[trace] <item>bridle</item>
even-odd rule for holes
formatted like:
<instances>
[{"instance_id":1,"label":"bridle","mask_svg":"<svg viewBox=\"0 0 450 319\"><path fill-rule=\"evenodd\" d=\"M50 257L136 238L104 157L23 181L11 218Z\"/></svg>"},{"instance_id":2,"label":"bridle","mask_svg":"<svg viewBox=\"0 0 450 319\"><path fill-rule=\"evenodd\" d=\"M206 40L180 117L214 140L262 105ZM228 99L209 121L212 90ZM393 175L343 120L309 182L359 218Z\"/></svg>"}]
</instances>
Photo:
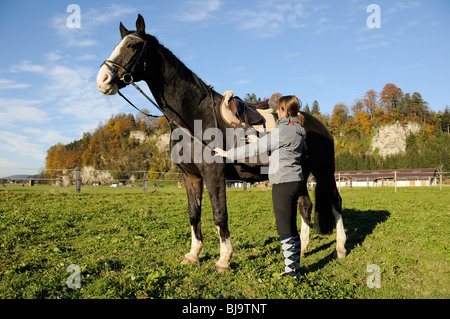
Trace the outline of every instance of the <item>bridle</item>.
<instances>
[{"instance_id":1,"label":"bridle","mask_svg":"<svg viewBox=\"0 0 450 319\"><path fill-rule=\"evenodd\" d=\"M162 113L167 117L163 107L161 107L154 101L134 82L133 74L136 66L147 47L147 41L145 38L135 34L129 34L128 36L136 37L144 41L142 48L131 58L127 66L125 66L110 60L105 60L100 67L104 65L110 70L115 82L122 81L126 85L131 84ZM169 124L173 124L182 130L195 140L199 141L207 148L212 149L203 139L201 139L182 126L174 119L169 120ZM154 115L144 112L137 107L118 90L118 94L134 108L148 117L157 118L163 117L158 115ZM216 127L218 127L218 123L214 99L211 92L206 89L205 85L201 83L209 98L211 98ZM114 66L123 70L124 74L119 78L117 71L112 67ZM177 116L183 123L189 127L183 118L178 115ZM176 114L178 113L172 109L171 111ZM144 71L146 66L144 60Z\"/></svg>"}]
</instances>

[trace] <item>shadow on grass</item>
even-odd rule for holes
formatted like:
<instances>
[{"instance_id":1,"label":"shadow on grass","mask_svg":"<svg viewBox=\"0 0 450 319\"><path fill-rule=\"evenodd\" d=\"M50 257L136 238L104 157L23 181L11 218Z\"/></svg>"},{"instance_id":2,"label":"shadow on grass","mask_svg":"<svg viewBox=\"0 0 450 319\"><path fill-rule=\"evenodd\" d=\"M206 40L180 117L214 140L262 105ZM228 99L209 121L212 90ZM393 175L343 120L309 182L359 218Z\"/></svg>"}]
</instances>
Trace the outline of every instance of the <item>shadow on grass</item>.
<instances>
[{"instance_id":1,"label":"shadow on grass","mask_svg":"<svg viewBox=\"0 0 450 319\"><path fill-rule=\"evenodd\" d=\"M373 233L373 231L378 224L384 222L389 218L390 214L388 211L382 210L373 210L363 211L352 209L344 209L342 215L347 238L345 247L347 251L347 259L351 252L354 248L362 244L367 236ZM309 272L321 269L334 259L334 251L317 262L306 267ZM335 244L335 237L333 240L323 244L310 251L307 251L305 255L305 259L314 254L326 249ZM335 236L335 232L333 235L327 235L330 236ZM315 239L311 239L312 242Z\"/></svg>"},{"instance_id":2,"label":"shadow on grass","mask_svg":"<svg viewBox=\"0 0 450 319\"><path fill-rule=\"evenodd\" d=\"M354 248L362 244L367 236L371 234L377 225L386 221L391 214L387 211L373 210L363 211L351 209L345 209L342 214L347 238L345 247L347 251L347 259L351 252ZM313 258L314 255L335 246L335 232L331 235L319 235L322 239L323 243L311 250L307 251L303 260L307 263L308 258ZM324 267L335 258L334 248L331 253L322 258L315 263L302 267L304 272L313 272ZM263 246L270 245L266 253L277 254L281 254L281 245L271 245L280 241L277 236L271 236L264 240ZM205 252L199 258L201 263L210 262L219 258L219 253ZM245 257L245 262L251 261L255 259L266 258L262 252L258 252ZM253 243L245 242L239 246L239 250L247 250L260 247ZM229 265L234 269L238 269L242 266L240 261L232 259ZM314 242L317 238L311 238L310 243Z\"/></svg>"}]
</instances>

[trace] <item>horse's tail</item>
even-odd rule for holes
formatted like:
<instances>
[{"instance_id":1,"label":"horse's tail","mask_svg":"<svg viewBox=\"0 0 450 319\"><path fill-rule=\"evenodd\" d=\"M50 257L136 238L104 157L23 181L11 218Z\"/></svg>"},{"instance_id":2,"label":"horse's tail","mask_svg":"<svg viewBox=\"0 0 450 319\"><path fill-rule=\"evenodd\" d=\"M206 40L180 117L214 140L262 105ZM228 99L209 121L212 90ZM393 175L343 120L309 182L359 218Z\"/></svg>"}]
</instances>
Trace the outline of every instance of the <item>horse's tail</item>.
<instances>
[{"instance_id":1,"label":"horse's tail","mask_svg":"<svg viewBox=\"0 0 450 319\"><path fill-rule=\"evenodd\" d=\"M335 224L335 220L334 215L332 209L334 205L336 209L340 214L341 210L341 198L336 188L334 180L322 180L318 179L315 189L315 199L314 230L316 234L328 234L332 232Z\"/></svg>"},{"instance_id":2,"label":"horse's tail","mask_svg":"<svg viewBox=\"0 0 450 319\"><path fill-rule=\"evenodd\" d=\"M307 172L311 172L314 176L316 180L315 198L314 231L319 234L327 234L332 232L335 224L335 220L333 212L333 206L340 214L342 210L342 201L336 186L335 176L334 178L335 169L334 142L331 134L324 124L310 114L301 112L305 119L304 123L306 134L304 148L304 153L302 159L302 164Z\"/></svg>"}]
</instances>

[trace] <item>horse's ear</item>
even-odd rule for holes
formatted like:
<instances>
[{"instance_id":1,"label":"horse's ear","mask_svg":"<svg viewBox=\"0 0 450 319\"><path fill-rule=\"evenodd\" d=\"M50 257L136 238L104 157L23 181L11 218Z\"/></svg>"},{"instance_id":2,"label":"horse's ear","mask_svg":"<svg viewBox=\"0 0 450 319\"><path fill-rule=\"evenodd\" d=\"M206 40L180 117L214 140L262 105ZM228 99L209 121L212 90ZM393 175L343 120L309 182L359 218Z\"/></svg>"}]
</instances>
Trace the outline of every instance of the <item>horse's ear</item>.
<instances>
[{"instance_id":1,"label":"horse's ear","mask_svg":"<svg viewBox=\"0 0 450 319\"><path fill-rule=\"evenodd\" d=\"M128 32L128 31L124 26L121 21L120 23L120 30L121 38L125 38L124 37Z\"/></svg>"},{"instance_id":2,"label":"horse's ear","mask_svg":"<svg viewBox=\"0 0 450 319\"><path fill-rule=\"evenodd\" d=\"M138 16L136 23L136 29L139 34L145 35L145 24L144 19L139 13Z\"/></svg>"}]
</instances>

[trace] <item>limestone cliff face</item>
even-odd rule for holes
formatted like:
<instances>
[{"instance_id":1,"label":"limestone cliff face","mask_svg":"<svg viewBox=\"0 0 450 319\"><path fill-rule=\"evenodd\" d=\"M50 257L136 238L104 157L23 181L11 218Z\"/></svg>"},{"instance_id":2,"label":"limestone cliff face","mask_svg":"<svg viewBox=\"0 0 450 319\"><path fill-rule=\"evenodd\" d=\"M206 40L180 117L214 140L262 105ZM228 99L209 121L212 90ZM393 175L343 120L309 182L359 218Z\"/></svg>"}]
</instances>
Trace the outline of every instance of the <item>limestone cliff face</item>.
<instances>
[{"instance_id":1,"label":"limestone cliff face","mask_svg":"<svg viewBox=\"0 0 450 319\"><path fill-rule=\"evenodd\" d=\"M378 147L379 151L378 155L384 157L390 155L394 155L400 153L404 153L406 150L406 139L410 133L416 134L419 133L421 128L420 124L410 122L405 125L402 125L398 123L392 124L387 125L379 128L376 133L372 140L371 146L368 152L373 153Z\"/></svg>"},{"instance_id":2,"label":"limestone cliff face","mask_svg":"<svg viewBox=\"0 0 450 319\"><path fill-rule=\"evenodd\" d=\"M132 139L136 140L139 144L145 142L149 140L151 140L155 141L156 145L161 152L168 152L169 150L170 137L170 133L166 133L149 137L145 132L139 131L131 131L130 134L129 138Z\"/></svg>"}]
</instances>

